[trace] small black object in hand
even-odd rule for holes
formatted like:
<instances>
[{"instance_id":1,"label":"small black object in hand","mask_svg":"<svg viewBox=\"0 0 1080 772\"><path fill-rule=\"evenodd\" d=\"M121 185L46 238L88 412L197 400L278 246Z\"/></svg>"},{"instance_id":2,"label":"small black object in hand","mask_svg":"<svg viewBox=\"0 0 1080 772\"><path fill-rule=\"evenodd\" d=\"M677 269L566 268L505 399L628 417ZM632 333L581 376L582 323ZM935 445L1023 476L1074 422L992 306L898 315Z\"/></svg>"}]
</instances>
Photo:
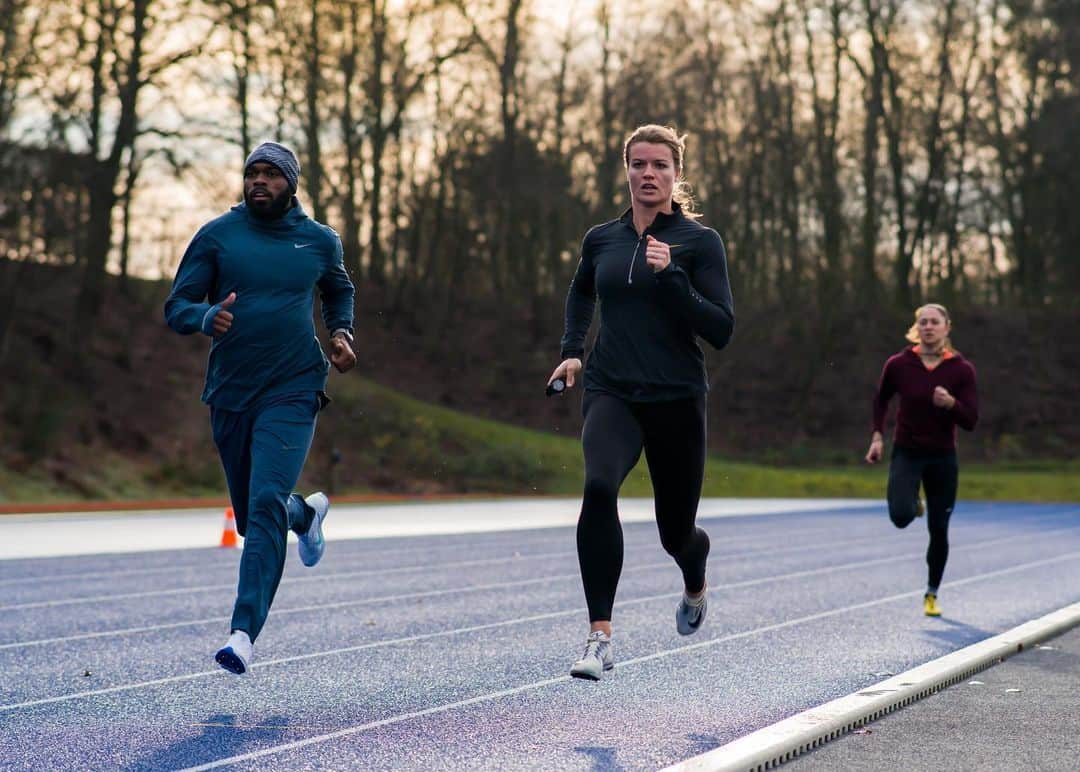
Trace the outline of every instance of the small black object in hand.
<instances>
[{"instance_id":1,"label":"small black object in hand","mask_svg":"<svg viewBox=\"0 0 1080 772\"><path fill-rule=\"evenodd\" d=\"M546 396L551 396L560 394L566 390L566 383L564 379L560 378L555 378L546 388Z\"/></svg>"}]
</instances>

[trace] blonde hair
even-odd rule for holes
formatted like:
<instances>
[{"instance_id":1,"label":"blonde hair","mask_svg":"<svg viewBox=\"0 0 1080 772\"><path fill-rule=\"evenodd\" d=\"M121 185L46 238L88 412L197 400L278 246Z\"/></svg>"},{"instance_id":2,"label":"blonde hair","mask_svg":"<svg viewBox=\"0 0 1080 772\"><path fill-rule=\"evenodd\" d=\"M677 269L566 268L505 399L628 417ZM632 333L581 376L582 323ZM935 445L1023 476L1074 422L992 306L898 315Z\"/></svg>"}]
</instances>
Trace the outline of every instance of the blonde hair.
<instances>
[{"instance_id":1,"label":"blonde hair","mask_svg":"<svg viewBox=\"0 0 1080 772\"><path fill-rule=\"evenodd\" d=\"M629 167L631 146L643 142L654 144L663 144L670 148L676 170L676 179L671 198L679 205L684 215L691 217L700 217L694 208L695 204L690 186L683 176L683 164L686 135L680 135L675 128L656 124L648 124L637 127L624 141L623 154L624 166Z\"/></svg>"},{"instance_id":2,"label":"blonde hair","mask_svg":"<svg viewBox=\"0 0 1080 772\"><path fill-rule=\"evenodd\" d=\"M945 306L937 303L928 303L916 308L914 315L915 321L908 330L905 337L910 342L918 344L921 341L918 333L918 319L920 314L926 310L936 310L943 316L947 325L951 328L951 317ZM946 337L944 343L944 349L950 351L956 352L950 338Z\"/></svg>"}]
</instances>

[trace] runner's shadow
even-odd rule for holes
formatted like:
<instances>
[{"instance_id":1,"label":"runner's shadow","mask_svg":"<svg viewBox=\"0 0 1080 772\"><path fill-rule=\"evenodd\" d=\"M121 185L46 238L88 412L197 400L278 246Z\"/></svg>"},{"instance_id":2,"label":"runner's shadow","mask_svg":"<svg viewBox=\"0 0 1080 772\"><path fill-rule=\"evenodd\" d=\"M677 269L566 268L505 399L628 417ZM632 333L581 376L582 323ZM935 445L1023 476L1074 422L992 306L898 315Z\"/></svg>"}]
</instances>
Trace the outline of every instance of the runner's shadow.
<instances>
[{"instance_id":1,"label":"runner's shadow","mask_svg":"<svg viewBox=\"0 0 1080 772\"><path fill-rule=\"evenodd\" d=\"M191 726L199 730L199 734L187 737L170 746L158 749L154 753L122 768L129 771L144 770L179 769L206 763L266 747L280 742L289 728L287 716L268 716L255 726L240 724L234 714L215 714Z\"/></svg>"},{"instance_id":2,"label":"runner's shadow","mask_svg":"<svg viewBox=\"0 0 1080 772\"><path fill-rule=\"evenodd\" d=\"M952 619L943 617L933 621L938 627L922 631L924 635L928 638L948 643L954 645L969 645L986 639L996 634L990 631Z\"/></svg>"},{"instance_id":3,"label":"runner's shadow","mask_svg":"<svg viewBox=\"0 0 1080 772\"><path fill-rule=\"evenodd\" d=\"M693 743L690 750L690 755L698 755L715 749L726 743L719 737L710 735L696 734L691 734L686 737Z\"/></svg>"},{"instance_id":4,"label":"runner's shadow","mask_svg":"<svg viewBox=\"0 0 1080 772\"><path fill-rule=\"evenodd\" d=\"M574 750L592 759L592 766L589 768L594 772L612 772L625 769L616 761L616 749L611 747L591 746L576 746Z\"/></svg>"}]
</instances>

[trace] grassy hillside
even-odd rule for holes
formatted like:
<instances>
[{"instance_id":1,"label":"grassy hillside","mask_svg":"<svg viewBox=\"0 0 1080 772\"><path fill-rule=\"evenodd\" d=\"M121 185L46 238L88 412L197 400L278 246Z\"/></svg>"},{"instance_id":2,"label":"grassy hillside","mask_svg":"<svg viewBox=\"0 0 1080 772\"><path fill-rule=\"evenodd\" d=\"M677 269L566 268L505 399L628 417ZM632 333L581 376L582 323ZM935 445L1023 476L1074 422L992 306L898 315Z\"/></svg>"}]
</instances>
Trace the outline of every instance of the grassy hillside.
<instances>
[{"instance_id":1,"label":"grassy hillside","mask_svg":"<svg viewBox=\"0 0 1080 772\"><path fill-rule=\"evenodd\" d=\"M334 402L323 412L302 487L399 494L487 493L579 495L581 488L580 397L546 399L541 392L553 362L552 331L560 329L558 303L551 304L551 319L539 319L522 307L497 308L461 301L437 328L424 318L424 303L394 304L387 293L365 287L358 305L358 369L344 376L333 372L328 387ZM164 326L161 308L169 283L132 280L126 291L110 282L109 301L94 331L71 330L79 268L30 264L10 333L0 346L0 501L221 497L225 489L205 407L199 401L208 347L203 336L178 337ZM869 398L877 371L905 322L886 311L859 320L861 346L852 351L842 336L823 336L803 310L751 308L741 313L737 338L724 352L710 352L709 447L718 455L707 468L706 495L882 497L887 470L860 464L868 434ZM1080 318L1074 311L1037 314L986 312L966 314L963 347L979 368L982 415L977 432L962 435L962 497L1080 501L1080 402L1070 397L1080 374ZM648 479L640 467L626 483L626 494L647 494ZM13 264L0 258L0 277Z\"/></svg>"},{"instance_id":2,"label":"grassy hillside","mask_svg":"<svg viewBox=\"0 0 1080 772\"><path fill-rule=\"evenodd\" d=\"M320 417L319 440L300 487L304 489L333 485L339 493L357 493L400 488L402 479L412 481L406 492L519 493L579 495L582 481L582 459L579 439L512 426L425 403L359 377L342 380L336 387L333 405ZM223 496L224 483L209 444L200 453L137 463L118 453L83 466L80 477L62 484L46 475L0 469L0 501L57 501L78 498L151 498ZM712 456L706 470L705 495L755 497L883 497L886 466L807 469L734 463ZM1027 465L962 465L961 496L967 499L1054 501L1080 501L1080 462ZM652 494L643 460L627 480L623 494L639 496ZM329 464L330 453L336 446L343 457L337 464ZM349 441L354 435L366 438L358 443Z\"/></svg>"},{"instance_id":3,"label":"grassy hillside","mask_svg":"<svg viewBox=\"0 0 1080 772\"><path fill-rule=\"evenodd\" d=\"M413 472L464 484L471 491L507 492L532 491L537 493L578 495L581 490L583 467L579 438L558 436L473 417L406 397L383 387L357 379L339 399L362 416L364 403L381 405L380 415L369 417L381 425L367 462L397 467L411 464ZM735 463L711 456L706 469L705 496L789 497L883 497L887 466L813 469ZM1047 462L1025 466L1013 464L982 465L966 464L962 466L962 493L965 498L1005 500L1080 501L1080 462L1064 463ZM626 482L623 490L626 495L652 495L643 458Z\"/></svg>"}]
</instances>

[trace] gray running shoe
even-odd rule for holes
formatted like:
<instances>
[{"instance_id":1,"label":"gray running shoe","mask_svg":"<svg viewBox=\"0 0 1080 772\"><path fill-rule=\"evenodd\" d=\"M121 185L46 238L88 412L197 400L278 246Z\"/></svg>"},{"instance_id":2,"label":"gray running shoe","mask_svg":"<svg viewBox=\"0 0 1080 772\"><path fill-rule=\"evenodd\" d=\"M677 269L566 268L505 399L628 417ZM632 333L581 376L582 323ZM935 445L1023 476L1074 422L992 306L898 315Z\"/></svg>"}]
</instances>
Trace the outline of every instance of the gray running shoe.
<instances>
[{"instance_id":1,"label":"gray running shoe","mask_svg":"<svg viewBox=\"0 0 1080 772\"><path fill-rule=\"evenodd\" d=\"M703 596L700 605L692 605L684 594L678 605L676 612L676 622L678 634L686 636L698 631L705 617L707 608L707 596Z\"/></svg>"},{"instance_id":2,"label":"gray running shoe","mask_svg":"<svg viewBox=\"0 0 1080 772\"><path fill-rule=\"evenodd\" d=\"M612 669L614 665L611 639L601 631L593 631L588 635L585 651L581 658L572 665L570 672L572 677L598 681L601 677L603 672Z\"/></svg>"},{"instance_id":3,"label":"gray running shoe","mask_svg":"<svg viewBox=\"0 0 1080 772\"><path fill-rule=\"evenodd\" d=\"M328 513L329 505L328 497L323 492L316 492L305 498L305 503L313 508L315 512L308 530L305 534L299 536L298 553L303 564L308 567L312 567L318 563L324 553L325 545L322 529L322 523Z\"/></svg>"}]
</instances>

